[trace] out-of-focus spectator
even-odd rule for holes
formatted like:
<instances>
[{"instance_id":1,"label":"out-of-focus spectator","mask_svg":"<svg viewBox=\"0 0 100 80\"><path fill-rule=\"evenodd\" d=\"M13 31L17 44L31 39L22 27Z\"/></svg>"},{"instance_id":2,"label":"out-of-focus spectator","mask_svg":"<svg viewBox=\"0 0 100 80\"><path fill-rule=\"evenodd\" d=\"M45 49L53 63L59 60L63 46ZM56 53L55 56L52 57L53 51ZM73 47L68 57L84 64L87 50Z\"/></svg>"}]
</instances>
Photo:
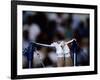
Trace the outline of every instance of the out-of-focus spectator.
<instances>
[{"instance_id":1,"label":"out-of-focus spectator","mask_svg":"<svg viewBox=\"0 0 100 80\"><path fill-rule=\"evenodd\" d=\"M29 28L29 40L34 41L35 41L37 37L40 33L41 32L39 26L36 24L31 24Z\"/></svg>"}]
</instances>

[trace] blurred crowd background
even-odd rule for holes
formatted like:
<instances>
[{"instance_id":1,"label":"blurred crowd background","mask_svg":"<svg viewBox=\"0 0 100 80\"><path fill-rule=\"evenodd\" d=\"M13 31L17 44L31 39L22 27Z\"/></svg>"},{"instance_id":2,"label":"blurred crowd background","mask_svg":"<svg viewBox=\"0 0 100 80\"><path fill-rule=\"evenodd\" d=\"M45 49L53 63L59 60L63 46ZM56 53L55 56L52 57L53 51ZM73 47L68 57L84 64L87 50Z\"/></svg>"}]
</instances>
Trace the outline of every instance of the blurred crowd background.
<instances>
[{"instance_id":1,"label":"blurred crowd background","mask_svg":"<svg viewBox=\"0 0 100 80\"><path fill-rule=\"evenodd\" d=\"M78 43L77 54L76 61L77 61L76 65L79 66L84 66L89 65L89 25L89 15L87 14L65 13L60 13L44 12L39 12L27 11L23 11L23 50L29 46L29 42L32 41L34 41L40 43L46 44L50 44L55 41L62 40L70 40L75 37ZM57 58L55 54L56 53L52 51L52 52L48 50L43 47L37 49L41 52L40 56L42 61L44 62L45 66L56 66L56 62ZM34 67L41 67L41 65L39 61L39 59L34 53L33 57L34 57L33 63L34 61ZM24 68L27 67L27 59L23 52L23 66ZM48 52L49 54L46 53ZM73 56L72 57L73 59Z\"/></svg>"}]
</instances>

